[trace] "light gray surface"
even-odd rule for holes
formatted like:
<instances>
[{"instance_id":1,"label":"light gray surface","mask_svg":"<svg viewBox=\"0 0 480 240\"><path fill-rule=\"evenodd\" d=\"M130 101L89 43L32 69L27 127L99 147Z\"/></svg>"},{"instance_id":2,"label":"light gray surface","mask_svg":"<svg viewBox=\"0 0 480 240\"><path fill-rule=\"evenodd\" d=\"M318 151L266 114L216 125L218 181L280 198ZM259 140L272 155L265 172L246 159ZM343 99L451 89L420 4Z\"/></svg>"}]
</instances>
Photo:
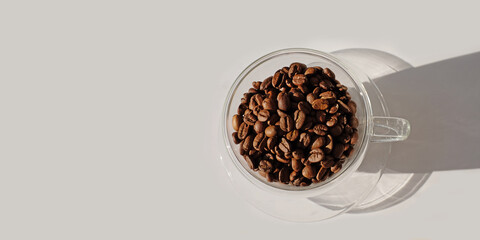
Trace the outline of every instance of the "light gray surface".
<instances>
[{"instance_id":1,"label":"light gray surface","mask_svg":"<svg viewBox=\"0 0 480 240\"><path fill-rule=\"evenodd\" d=\"M168 3L159 1L78 1L72 4L61 1L1 1L0 9L0 239L167 239L171 238L256 239L330 238L351 239L478 239L479 188L478 147L472 142L465 142L466 150L453 149L451 153L462 154L441 158L440 164L431 161L433 174L419 192L400 204L374 213L350 215L315 224L294 224L273 219L250 206L234 192L218 159L216 135L223 98L234 79L249 63L268 52L287 47L307 47L326 51L354 47L374 48L392 53L417 66L480 51L478 4L473 1L434 1L322 2L238 1L234 3L206 1ZM452 64L457 74L449 79L475 88L457 101L478 101L478 54L461 59L468 65L462 72L462 64ZM479 120L474 118L451 123L471 125L473 133L478 133ZM425 146L432 154L448 153L443 146ZM462 135L452 132L461 141L479 139L476 135ZM466 111L460 106L454 106L446 97L451 113ZM436 74L424 71L418 77L433 80ZM471 118L478 109L478 104L469 103ZM456 84L449 83L434 89L447 91ZM444 128L450 124L431 119ZM389 105L397 96L386 96ZM405 108L416 104L411 98ZM412 137L419 137L413 125ZM459 161L460 165L452 166L451 161ZM456 142L449 138L444 143Z\"/></svg>"}]
</instances>

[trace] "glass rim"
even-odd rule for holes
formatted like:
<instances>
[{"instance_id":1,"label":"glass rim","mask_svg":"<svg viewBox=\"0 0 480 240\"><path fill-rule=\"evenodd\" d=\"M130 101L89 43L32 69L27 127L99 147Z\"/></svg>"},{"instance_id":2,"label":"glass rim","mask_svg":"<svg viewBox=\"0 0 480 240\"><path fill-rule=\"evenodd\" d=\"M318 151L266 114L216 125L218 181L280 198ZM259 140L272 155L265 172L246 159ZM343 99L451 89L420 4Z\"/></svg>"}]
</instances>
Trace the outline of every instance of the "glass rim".
<instances>
[{"instance_id":1,"label":"glass rim","mask_svg":"<svg viewBox=\"0 0 480 240\"><path fill-rule=\"evenodd\" d=\"M267 54L254 61L243 70L232 84L224 103L222 115L222 125L223 139L231 160L239 171L251 182L255 185L263 189L276 192L282 194L295 195L299 194L318 193L318 191L327 190L338 183L347 176L358 169L363 155L365 154L373 128L372 123L373 114L371 105L368 94L360 78L366 78L367 76L360 75L350 67L344 64L344 62L331 54L312 49L304 48L288 48L275 51ZM260 180L246 169L240 162L242 160L237 157L233 151L228 132L227 125L229 109L232 103L234 93L248 74L263 63L277 56L289 53L299 53L308 54L323 58L344 71L358 89L365 108L365 130L361 137L360 145L354 155L350 160L347 166L343 167L340 172L331 176L325 181L319 183L315 183L305 187L296 187L293 189L288 189L277 187Z\"/></svg>"}]
</instances>

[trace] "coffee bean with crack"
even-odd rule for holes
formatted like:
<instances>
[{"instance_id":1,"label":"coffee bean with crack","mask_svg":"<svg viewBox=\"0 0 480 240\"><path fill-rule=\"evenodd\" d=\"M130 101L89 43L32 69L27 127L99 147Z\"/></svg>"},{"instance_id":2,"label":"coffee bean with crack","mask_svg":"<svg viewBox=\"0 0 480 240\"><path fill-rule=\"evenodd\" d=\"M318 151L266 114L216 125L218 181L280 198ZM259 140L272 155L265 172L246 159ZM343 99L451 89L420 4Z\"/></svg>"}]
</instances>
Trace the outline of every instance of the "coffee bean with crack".
<instances>
[{"instance_id":1,"label":"coffee bean with crack","mask_svg":"<svg viewBox=\"0 0 480 240\"><path fill-rule=\"evenodd\" d=\"M290 115L286 115L288 116L282 117L280 119L280 127L283 131L288 133L289 132L293 130L295 125L294 126L294 121L292 117Z\"/></svg>"},{"instance_id":2,"label":"coffee bean with crack","mask_svg":"<svg viewBox=\"0 0 480 240\"><path fill-rule=\"evenodd\" d=\"M259 111L257 116L258 120L258 121L265 122L270 118L270 113L269 111L264 109L264 110Z\"/></svg>"},{"instance_id":3,"label":"coffee bean with crack","mask_svg":"<svg viewBox=\"0 0 480 240\"><path fill-rule=\"evenodd\" d=\"M243 122L251 126L253 126L257 120L257 118L254 114L253 111L247 111L244 116L243 118Z\"/></svg>"},{"instance_id":4,"label":"coffee bean with crack","mask_svg":"<svg viewBox=\"0 0 480 240\"><path fill-rule=\"evenodd\" d=\"M306 69L306 65L302 63L299 63L295 62L297 63L292 63L289 68L288 76L289 78L293 78L295 74L299 73L303 73Z\"/></svg>"},{"instance_id":5,"label":"coffee bean with crack","mask_svg":"<svg viewBox=\"0 0 480 240\"><path fill-rule=\"evenodd\" d=\"M287 133L286 137L287 139L288 140L293 142L294 141L299 137L299 131L295 129Z\"/></svg>"},{"instance_id":6,"label":"coffee bean with crack","mask_svg":"<svg viewBox=\"0 0 480 240\"><path fill-rule=\"evenodd\" d=\"M279 71L277 71L274 75L272 79L272 86L277 89L278 89L282 88L285 84L285 74L283 72Z\"/></svg>"},{"instance_id":7,"label":"coffee bean with crack","mask_svg":"<svg viewBox=\"0 0 480 240\"><path fill-rule=\"evenodd\" d=\"M280 144L279 142L279 147L282 152L285 153L291 153L291 145L289 141L285 138L282 138Z\"/></svg>"},{"instance_id":8,"label":"coffee bean with crack","mask_svg":"<svg viewBox=\"0 0 480 240\"><path fill-rule=\"evenodd\" d=\"M310 145L311 141L311 137L309 133L303 132L305 133L301 133L299 137L299 146L302 148L306 148Z\"/></svg>"},{"instance_id":9,"label":"coffee bean with crack","mask_svg":"<svg viewBox=\"0 0 480 240\"><path fill-rule=\"evenodd\" d=\"M242 140L246 138L249 133L250 126L248 125L244 122L242 124L241 122L238 132L238 138Z\"/></svg>"},{"instance_id":10,"label":"coffee bean with crack","mask_svg":"<svg viewBox=\"0 0 480 240\"><path fill-rule=\"evenodd\" d=\"M266 146L268 138L266 137L264 133L260 133L256 135L253 141L253 148L258 151L263 151Z\"/></svg>"},{"instance_id":11,"label":"coffee bean with crack","mask_svg":"<svg viewBox=\"0 0 480 240\"><path fill-rule=\"evenodd\" d=\"M319 148L315 148L317 149L312 149L309 154L308 161L312 163L317 163L323 160L324 158L324 152Z\"/></svg>"},{"instance_id":12,"label":"coffee bean with crack","mask_svg":"<svg viewBox=\"0 0 480 240\"><path fill-rule=\"evenodd\" d=\"M312 103L312 108L316 110L326 110L329 106L329 102L328 100L324 98L319 98L321 99L315 99Z\"/></svg>"},{"instance_id":13,"label":"coffee bean with crack","mask_svg":"<svg viewBox=\"0 0 480 240\"><path fill-rule=\"evenodd\" d=\"M314 133L320 136L325 136L327 134L328 128L326 125L322 124L318 124L313 127L313 129Z\"/></svg>"},{"instance_id":14,"label":"coffee bean with crack","mask_svg":"<svg viewBox=\"0 0 480 240\"><path fill-rule=\"evenodd\" d=\"M297 129L301 129L301 128L305 122L307 116L306 116L305 112L304 112L300 110L296 110L294 113L295 128Z\"/></svg>"}]
</instances>

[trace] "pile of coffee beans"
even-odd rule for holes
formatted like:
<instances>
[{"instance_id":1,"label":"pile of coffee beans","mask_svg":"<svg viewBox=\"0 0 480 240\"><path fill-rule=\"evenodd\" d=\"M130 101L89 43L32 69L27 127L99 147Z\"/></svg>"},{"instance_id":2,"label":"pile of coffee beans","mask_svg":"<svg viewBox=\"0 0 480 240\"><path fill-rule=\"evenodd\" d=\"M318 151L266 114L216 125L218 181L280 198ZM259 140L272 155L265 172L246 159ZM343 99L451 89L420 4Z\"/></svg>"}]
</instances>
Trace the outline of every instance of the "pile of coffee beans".
<instances>
[{"instance_id":1,"label":"pile of coffee beans","mask_svg":"<svg viewBox=\"0 0 480 240\"><path fill-rule=\"evenodd\" d=\"M341 170L342 166L354 150L354 146L358 139L358 120L356 116L356 103L352 101L346 87L335 79L335 74L329 69L316 66L307 68L305 64L299 63L293 63L288 67L284 67L263 81L252 82L253 87L243 95L237 114L233 116L232 125L235 131L232 135L234 143L239 145L240 151L249 167L270 181L276 181L297 186L304 186L323 181Z\"/></svg>"}]
</instances>

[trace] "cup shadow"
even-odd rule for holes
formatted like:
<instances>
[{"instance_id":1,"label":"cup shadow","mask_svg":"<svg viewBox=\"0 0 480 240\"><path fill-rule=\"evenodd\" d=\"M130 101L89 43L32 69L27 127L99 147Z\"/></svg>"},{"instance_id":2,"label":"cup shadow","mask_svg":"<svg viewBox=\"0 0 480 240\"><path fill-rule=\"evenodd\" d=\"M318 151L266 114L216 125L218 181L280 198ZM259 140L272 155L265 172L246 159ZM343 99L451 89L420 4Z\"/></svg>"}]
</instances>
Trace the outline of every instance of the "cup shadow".
<instances>
[{"instance_id":1,"label":"cup shadow","mask_svg":"<svg viewBox=\"0 0 480 240\"><path fill-rule=\"evenodd\" d=\"M408 119L411 125L411 132L409 138L405 141L392 144L391 154L383 176L390 175L393 182L396 174L409 174L408 181L404 182L395 192L387 193L388 197L379 202L364 208L353 209L350 213L362 213L378 211L395 205L407 199L418 191L432 173L438 171L463 170L480 168L480 52L441 61L418 67L408 69L378 78L374 80L380 90L383 94L392 116ZM368 165L361 167L361 171L368 171Z\"/></svg>"}]
</instances>

